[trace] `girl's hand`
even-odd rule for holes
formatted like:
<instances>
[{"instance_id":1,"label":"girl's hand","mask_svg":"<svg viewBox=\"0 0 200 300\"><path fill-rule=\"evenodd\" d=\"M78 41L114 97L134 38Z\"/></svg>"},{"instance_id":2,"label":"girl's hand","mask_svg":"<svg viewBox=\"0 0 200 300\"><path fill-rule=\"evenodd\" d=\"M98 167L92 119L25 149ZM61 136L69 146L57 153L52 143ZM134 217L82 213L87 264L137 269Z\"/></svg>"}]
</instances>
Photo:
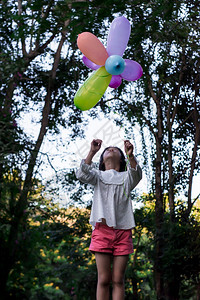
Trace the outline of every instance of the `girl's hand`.
<instances>
[{"instance_id":1,"label":"girl's hand","mask_svg":"<svg viewBox=\"0 0 200 300\"><path fill-rule=\"evenodd\" d=\"M100 150L102 142L102 140L98 139L94 139L91 143L91 149L90 149L93 154L95 154Z\"/></svg>"},{"instance_id":2,"label":"girl's hand","mask_svg":"<svg viewBox=\"0 0 200 300\"><path fill-rule=\"evenodd\" d=\"M130 142L129 140L125 140L124 143L124 147L126 155L129 157L133 156L133 151L134 147L133 146Z\"/></svg>"}]
</instances>

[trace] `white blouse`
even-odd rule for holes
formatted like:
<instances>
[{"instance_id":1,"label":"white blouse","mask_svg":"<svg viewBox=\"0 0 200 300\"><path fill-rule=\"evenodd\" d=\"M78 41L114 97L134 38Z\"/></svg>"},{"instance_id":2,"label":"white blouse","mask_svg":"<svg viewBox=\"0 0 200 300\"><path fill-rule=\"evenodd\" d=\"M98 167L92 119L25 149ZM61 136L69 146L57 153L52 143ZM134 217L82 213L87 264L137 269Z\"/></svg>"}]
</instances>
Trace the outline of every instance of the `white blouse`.
<instances>
[{"instance_id":1,"label":"white blouse","mask_svg":"<svg viewBox=\"0 0 200 300\"><path fill-rule=\"evenodd\" d=\"M129 164L128 170L123 172L119 172L113 169L102 171L95 168L93 163L90 165L86 164L82 159L80 167L76 172L76 176L80 181L84 183L88 183L94 186L94 192L93 201L90 218L90 224L95 227L96 222L101 222L103 218L106 220L106 224L110 227L114 227L116 229L130 229L135 227L135 223L132 206L130 195L130 191L138 184L142 177L142 171L139 165L137 163L136 169L132 168Z\"/></svg>"}]
</instances>

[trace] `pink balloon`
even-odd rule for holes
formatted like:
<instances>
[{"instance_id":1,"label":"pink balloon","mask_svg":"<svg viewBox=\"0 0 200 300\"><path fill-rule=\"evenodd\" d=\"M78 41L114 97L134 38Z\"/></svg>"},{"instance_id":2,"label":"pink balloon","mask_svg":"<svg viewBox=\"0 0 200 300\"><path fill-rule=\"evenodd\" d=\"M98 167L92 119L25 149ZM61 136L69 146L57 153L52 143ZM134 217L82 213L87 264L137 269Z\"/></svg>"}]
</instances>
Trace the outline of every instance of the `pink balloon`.
<instances>
[{"instance_id":1,"label":"pink balloon","mask_svg":"<svg viewBox=\"0 0 200 300\"><path fill-rule=\"evenodd\" d=\"M89 68L93 70L98 70L96 69L100 68L100 65L98 65L94 63L85 56L83 56L82 59L85 65Z\"/></svg>"},{"instance_id":2,"label":"pink balloon","mask_svg":"<svg viewBox=\"0 0 200 300\"><path fill-rule=\"evenodd\" d=\"M105 63L108 57L108 54L104 46L97 37L93 34L89 32L84 32L80 34L79 34L77 39L77 43L78 47L84 55L96 64L101 65L103 66Z\"/></svg>"},{"instance_id":3,"label":"pink balloon","mask_svg":"<svg viewBox=\"0 0 200 300\"><path fill-rule=\"evenodd\" d=\"M134 81L138 79L142 76L143 72L141 65L135 61L127 59L125 59L125 70L120 74L123 79L130 81Z\"/></svg>"},{"instance_id":4,"label":"pink balloon","mask_svg":"<svg viewBox=\"0 0 200 300\"><path fill-rule=\"evenodd\" d=\"M109 87L114 88L116 88L120 86L122 81L122 77L119 75L113 75L110 82Z\"/></svg>"},{"instance_id":5,"label":"pink balloon","mask_svg":"<svg viewBox=\"0 0 200 300\"><path fill-rule=\"evenodd\" d=\"M123 55L123 54L126 48L130 35L131 30L131 26L128 20L123 16L122 17L118 17L113 20L111 24L107 40L107 51L109 55L109 56L114 55L124 56Z\"/></svg>"}]
</instances>

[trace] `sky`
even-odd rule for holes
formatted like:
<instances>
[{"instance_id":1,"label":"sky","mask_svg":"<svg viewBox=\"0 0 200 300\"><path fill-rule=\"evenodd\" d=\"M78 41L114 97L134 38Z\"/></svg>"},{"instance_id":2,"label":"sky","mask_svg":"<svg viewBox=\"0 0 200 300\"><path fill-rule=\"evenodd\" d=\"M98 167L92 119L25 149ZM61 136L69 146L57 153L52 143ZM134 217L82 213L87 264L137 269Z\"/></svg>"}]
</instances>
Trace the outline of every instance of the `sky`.
<instances>
[{"instance_id":1,"label":"sky","mask_svg":"<svg viewBox=\"0 0 200 300\"><path fill-rule=\"evenodd\" d=\"M95 119L89 118L88 124L85 128L85 138L78 137L75 140L68 143L69 139L69 129L62 129L59 135L47 136L41 150L42 153L48 153L48 160L46 154L42 155L43 163L40 168L40 175L45 179L50 180L55 174L55 170L58 172L64 169L76 169L79 167L81 160L85 158L90 148L90 144L92 140L97 138L103 141L101 149L95 156L93 160L94 162L98 162L101 153L106 146L117 146L123 150L124 148L123 144L125 139L129 139L134 146L134 153L139 163L143 169L143 177L136 189L136 194L141 195L143 193L147 193L150 187L150 177L146 176L143 164L144 160L142 151L141 138L139 128L137 125L132 128L132 132L125 133L125 129L114 124L114 120L117 116L115 114L111 114L109 119L104 117L103 113L99 112L99 118ZM200 173L193 180L192 198L196 198L200 191L199 187L200 179ZM88 118L88 113L84 111L83 115ZM148 171L151 172L150 165Z\"/></svg>"},{"instance_id":2,"label":"sky","mask_svg":"<svg viewBox=\"0 0 200 300\"><path fill-rule=\"evenodd\" d=\"M109 119L104 117L102 113L99 110L99 119L95 119L90 118L88 112L83 112L84 117L89 118L89 123L85 128L85 138L81 138L77 137L77 139L69 143L69 130L62 128L60 134L56 135L47 135L41 148L40 155L42 163L38 171L39 177L47 180L52 178L55 174L63 169L76 168L79 166L81 159L85 158L89 149L92 139L98 138L103 140L102 150L106 147L112 145L123 149L123 141L126 139L130 139L134 146L134 152L137 159L144 171L142 180L140 182L137 187L138 193L148 192L151 176L146 176L143 164L144 160L140 134L139 131L139 127L135 126L132 128L132 132L126 133L123 127L116 126L114 122L116 115L114 114L110 114ZM22 118L21 125L26 124L27 133L32 135L33 139L37 138L37 134L39 130L39 121L36 125L35 119L38 122L40 117L40 116L32 111L31 114L24 115ZM195 176L193 181L192 198L195 198L199 193L200 174ZM47 69L51 67L51 62L50 58L45 58L46 62L45 64ZM57 44L53 42L51 44L52 51L56 51ZM98 162L101 151L94 157L94 162ZM62 50L64 54L67 53L67 44ZM150 165L148 171L151 173Z\"/></svg>"},{"instance_id":3,"label":"sky","mask_svg":"<svg viewBox=\"0 0 200 300\"><path fill-rule=\"evenodd\" d=\"M116 146L120 148L124 151L124 141L127 137L124 132L123 128L116 126L113 119L107 119L102 116L98 119L91 119L85 129L85 138L79 138L65 145L65 140L68 140L68 130L62 130L58 136L51 137L45 141L41 150L43 153L47 152L49 157L49 161L45 155L42 156L43 163L40 168L40 173L45 183L45 178L48 183L47 194L51 197L48 192L50 190L58 190L54 198L57 201L62 205L66 205L71 204L69 193L59 180L56 180L56 174L55 169L58 173L58 179L60 173L66 172L72 169L76 170L79 166L82 159L84 159L89 151L91 142L93 139L100 138L103 142L100 151L94 156L93 160L94 164L99 162L100 155L106 146ZM136 201L133 201L133 208L139 207L140 205L137 200L137 197L148 192L148 180L143 171L143 177L142 179L134 190L135 198ZM139 134L137 126L133 129L135 138L130 140L135 147L134 152L140 165L142 162L140 150ZM88 199L91 199L92 195L87 193L82 200L88 203ZM87 116L87 112L83 114ZM51 161L51 166L48 162Z\"/></svg>"}]
</instances>

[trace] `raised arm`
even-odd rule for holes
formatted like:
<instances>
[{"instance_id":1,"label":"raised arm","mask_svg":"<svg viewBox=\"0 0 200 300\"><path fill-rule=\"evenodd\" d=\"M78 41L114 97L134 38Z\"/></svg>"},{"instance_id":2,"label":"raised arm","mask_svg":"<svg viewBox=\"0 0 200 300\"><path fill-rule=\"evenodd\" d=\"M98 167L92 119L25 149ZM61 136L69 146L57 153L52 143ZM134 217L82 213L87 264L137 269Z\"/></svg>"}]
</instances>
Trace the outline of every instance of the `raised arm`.
<instances>
[{"instance_id":1,"label":"raised arm","mask_svg":"<svg viewBox=\"0 0 200 300\"><path fill-rule=\"evenodd\" d=\"M84 160L82 160L80 167L76 172L76 176L80 181L84 183L88 183L94 185L96 184L97 176L97 172L92 164L92 160L94 156L99 150L101 147L102 141L98 139L91 141L91 147L87 156Z\"/></svg>"},{"instance_id":2,"label":"raised arm","mask_svg":"<svg viewBox=\"0 0 200 300\"><path fill-rule=\"evenodd\" d=\"M124 142L124 146L125 152L130 163L131 167L132 168L136 169L137 163L137 161L134 156L133 151L134 147L133 146L130 142L129 140L125 140Z\"/></svg>"},{"instance_id":3,"label":"raised arm","mask_svg":"<svg viewBox=\"0 0 200 300\"><path fill-rule=\"evenodd\" d=\"M102 140L98 139L94 139L91 143L91 147L89 152L85 160L85 163L89 165L90 165L94 156L100 149L101 148Z\"/></svg>"},{"instance_id":4,"label":"raised arm","mask_svg":"<svg viewBox=\"0 0 200 300\"><path fill-rule=\"evenodd\" d=\"M124 148L128 159L130 164L131 170L129 167L128 171L128 175L129 189L132 190L138 184L142 177L142 170L140 166L139 166L137 161L133 153L133 149L134 149L133 145L127 140L125 140L124 143Z\"/></svg>"}]
</instances>

